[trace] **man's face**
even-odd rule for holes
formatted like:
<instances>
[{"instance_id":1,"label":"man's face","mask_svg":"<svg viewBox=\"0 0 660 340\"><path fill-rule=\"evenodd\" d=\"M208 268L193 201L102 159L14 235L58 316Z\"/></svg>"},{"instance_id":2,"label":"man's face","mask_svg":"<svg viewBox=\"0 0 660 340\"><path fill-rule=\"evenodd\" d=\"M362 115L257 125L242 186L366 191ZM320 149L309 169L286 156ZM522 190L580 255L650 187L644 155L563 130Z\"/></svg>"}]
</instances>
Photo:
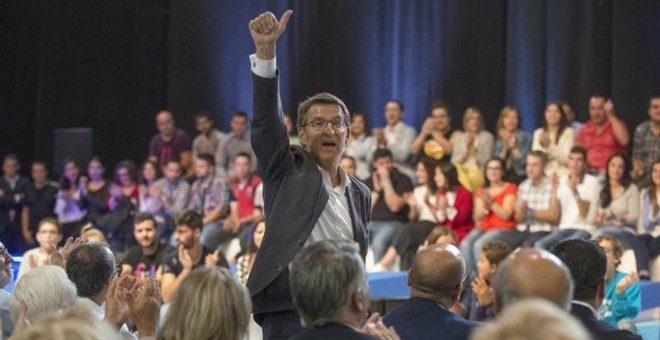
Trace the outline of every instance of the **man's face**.
<instances>
[{"instance_id":1,"label":"man's face","mask_svg":"<svg viewBox=\"0 0 660 340\"><path fill-rule=\"evenodd\" d=\"M175 182L179 180L181 175L181 167L179 163L175 162L168 162L163 170L164 175L167 181L171 182Z\"/></svg>"},{"instance_id":2,"label":"man's face","mask_svg":"<svg viewBox=\"0 0 660 340\"><path fill-rule=\"evenodd\" d=\"M13 281L13 271L11 267L11 264L14 260L8 252L4 245L0 241L0 289Z\"/></svg>"},{"instance_id":3,"label":"man's face","mask_svg":"<svg viewBox=\"0 0 660 340\"><path fill-rule=\"evenodd\" d=\"M157 115L156 120L156 124L158 131L162 134L167 136L171 136L174 132L175 127L174 120L170 112L162 111Z\"/></svg>"},{"instance_id":4,"label":"man's face","mask_svg":"<svg viewBox=\"0 0 660 340\"><path fill-rule=\"evenodd\" d=\"M582 154L578 153L570 153L569 155L568 162L568 166L570 174L578 176L582 175L585 169L585 160Z\"/></svg>"},{"instance_id":5,"label":"man's face","mask_svg":"<svg viewBox=\"0 0 660 340\"><path fill-rule=\"evenodd\" d=\"M526 170L527 177L533 180L541 178L543 176L544 170L543 164L541 158L533 155L530 155L527 157Z\"/></svg>"},{"instance_id":6,"label":"man's face","mask_svg":"<svg viewBox=\"0 0 660 340\"><path fill-rule=\"evenodd\" d=\"M356 172L356 167L354 161L350 158L341 158L340 161L340 167L347 173L353 176L355 176Z\"/></svg>"},{"instance_id":7,"label":"man's face","mask_svg":"<svg viewBox=\"0 0 660 340\"><path fill-rule=\"evenodd\" d=\"M5 159L3 163L3 172L4 176L10 178L16 176L20 170L20 167L17 161L13 159Z\"/></svg>"},{"instance_id":8,"label":"man's face","mask_svg":"<svg viewBox=\"0 0 660 340\"><path fill-rule=\"evenodd\" d=\"M239 178L243 179L248 177L250 173L251 158L243 156L238 156L237 158L236 156L233 166L235 175Z\"/></svg>"},{"instance_id":9,"label":"man's face","mask_svg":"<svg viewBox=\"0 0 660 340\"><path fill-rule=\"evenodd\" d=\"M211 170L213 167L206 162L207 161L201 159L197 159L196 161L195 159L195 174L197 178L205 178L211 174Z\"/></svg>"},{"instance_id":10,"label":"man's face","mask_svg":"<svg viewBox=\"0 0 660 340\"><path fill-rule=\"evenodd\" d=\"M240 137L244 135L247 128L247 118L243 116L233 116L230 123L232 132L234 136Z\"/></svg>"},{"instance_id":11,"label":"man's face","mask_svg":"<svg viewBox=\"0 0 660 340\"><path fill-rule=\"evenodd\" d=\"M330 123L326 122L344 119L341 108L335 104L314 104L308 109L305 125L298 130L301 144L305 145L306 150L311 153L320 165L329 167L338 163L345 146L348 140L348 128L344 127L343 129L335 130ZM315 130L311 123L317 121L326 121L325 125L323 129L319 131Z\"/></svg>"},{"instance_id":12,"label":"man's face","mask_svg":"<svg viewBox=\"0 0 660 340\"><path fill-rule=\"evenodd\" d=\"M360 115L356 115L358 116L353 116L351 122L351 131L356 135L360 135L365 132L366 126L365 118Z\"/></svg>"},{"instance_id":13,"label":"man's face","mask_svg":"<svg viewBox=\"0 0 660 340\"><path fill-rule=\"evenodd\" d=\"M141 247L146 248L152 247L157 241L156 239L157 235L157 229L153 221L149 220L145 220L135 225L134 230L134 235L136 240Z\"/></svg>"},{"instance_id":14,"label":"man's face","mask_svg":"<svg viewBox=\"0 0 660 340\"><path fill-rule=\"evenodd\" d=\"M589 103L589 109L590 119L596 124L602 124L607 119L606 114L604 109L605 99L601 97L591 97Z\"/></svg>"},{"instance_id":15,"label":"man's face","mask_svg":"<svg viewBox=\"0 0 660 340\"><path fill-rule=\"evenodd\" d=\"M36 235L36 239L41 247L43 249L49 251L53 245L57 245L62 239L62 235L59 231L56 225L49 223L44 223L39 226L39 229Z\"/></svg>"},{"instance_id":16,"label":"man's face","mask_svg":"<svg viewBox=\"0 0 660 340\"><path fill-rule=\"evenodd\" d=\"M388 125L394 125L401 121L403 118L403 112L400 107L396 102L387 102L385 108L385 118Z\"/></svg>"},{"instance_id":17,"label":"man's face","mask_svg":"<svg viewBox=\"0 0 660 340\"><path fill-rule=\"evenodd\" d=\"M33 180L33 182L38 183L43 183L47 178L47 173L46 169L44 165L39 163L37 163L32 165L31 172L31 176Z\"/></svg>"},{"instance_id":18,"label":"man's face","mask_svg":"<svg viewBox=\"0 0 660 340\"><path fill-rule=\"evenodd\" d=\"M650 118L652 122L656 123L660 123L660 98L653 98L650 102L648 113Z\"/></svg>"},{"instance_id":19,"label":"man's face","mask_svg":"<svg viewBox=\"0 0 660 340\"><path fill-rule=\"evenodd\" d=\"M178 246L182 246L187 249L191 249L195 244L199 242L200 233L201 233L199 229L192 229L185 225L180 225L175 228L175 239Z\"/></svg>"},{"instance_id":20,"label":"man's face","mask_svg":"<svg viewBox=\"0 0 660 340\"><path fill-rule=\"evenodd\" d=\"M209 119L209 118L205 116L200 116L196 121L196 129L199 133L204 134L209 134L213 127L213 121Z\"/></svg>"},{"instance_id":21,"label":"man's face","mask_svg":"<svg viewBox=\"0 0 660 340\"><path fill-rule=\"evenodd\" d=\"M383 168L390 170L393 168L393 162L391 158L389 157L379 157L378 159L374 160L373 165L376 170Z\"/></svg>"}]
</instances>

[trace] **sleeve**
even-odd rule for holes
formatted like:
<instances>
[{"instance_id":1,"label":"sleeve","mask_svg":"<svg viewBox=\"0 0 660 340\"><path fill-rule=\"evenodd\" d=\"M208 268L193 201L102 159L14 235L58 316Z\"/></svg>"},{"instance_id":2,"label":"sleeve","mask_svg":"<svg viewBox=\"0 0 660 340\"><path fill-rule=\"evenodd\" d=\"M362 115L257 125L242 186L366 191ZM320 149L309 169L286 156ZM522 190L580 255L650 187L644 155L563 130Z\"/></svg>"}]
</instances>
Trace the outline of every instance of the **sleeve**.
<instances>
[{"instance_id":1,"label":"sleeve","mask_svg":"<svg viewBox=\"0 0 660 340\"><path fill-rule=\"evenodd\" d=\"M570 151L574 144L574 133L572 129L567 127L559 138L558 144L557 142L552 149L552 157L562 166L566 167Z\"/></svg>"},{"instance_id":2,"label":"sleeve","mask_svg":"<svg viewBox=\"0 0 660 340\"><path fill-rule=\"evenodd\" d=\"M251 69L253 73L260 77L265 78L275 78L277 73L276 66L276 57L270 60L265 60L257 58L255 53L254 55L250 55Z\"/></svg>"},{"instance_id":3,"label":"sleeve","mask_svg":"<svg viewBox=\"0 0 660 340\"><path fill-rule=\"evenodd\" d=\"M254 197L254 207L257 208L257 207L263 209L263 183L261 183L256 187Z\"/></svg>"},{"instance_id":4,"label":"sleeve","mask_svg":"<svg viewBox=\"0 0 660 340\"><path fill-rule=\"evenodd\" d=\"M156 141L157 136L155 136L150 140L149 147L149 156L153 156L158 157L160 156L158 151L157 148L157 139Z\"/></svg>"},{"instance_id":5,"label":"sleeve","mask_svg":"<svg viewBox=\"0 0 660 340\"><path fill-rule=\"evenodd\" d=\"M174 250L167 256L166 256L163 262L162 267L162 274L169 273L176 275L178 273L176 260L177 254Z\"/></svg>"},{"instance_id":6,"label":"sleeve","mask_svg":"<svg viewBox=\"0 0 660 340\"><path fill-rule=\"evenodd\" d=\"M483 172L483 169L488 160L492 157L493 153L493 148L494 138L491 133L486 131L482 131L480 135L480 140L481 138L479 149L477 155L477 162L479 167Z\"/></svg>"},{"instance_id":7,"label":"sleeve","mask_svg":"<svg viewBox=\"0 0 660 340\"><path fill-rule=\"evenodd\" d=\"M121 264L126 264L130 265L134 268L136 268L137 264L137 254L134 248L129 251L121 262Z\"/></svg>"},{"instance_id":8,"label":"sleeve","mask_svg":"<svg viewBox=\"0 0 660 340\"><path fill-rule=\"evenodd\" d=\"M610 309L615 320L619 320L624 318L633 319L638 315L641 308L641 303L640 286L639 281L631 285L621 294L613 293L612 302Z\"/></svg>"},{"instance_id":9,"label":"sleeve","mask_svg":"<svg viewBox=\"0 0 660 340\"><path fill-rule=\"evenodd\" d=\"M214 156L215 156L216 169L222 171L226 172L227 160L227 151L226 151L229 138L224 138L220 143L218 147Z\"/></svg>"},{"instance_id":10,"label":"sleeve","mask_svg":"<svg viewBox=\"0 0 660 340\"><path fill-rule=\"evenodd\" d=\"M516 174L523 175L525 174L526 160L528 154L532 146L532 138L530 134L523 132L519 132L516 140L516 144L520 153L520 158L512 157L512 161L514 170Z\"/></svg>"},{"instance_id":11,"label":"sleeve","mask_svg":"<svg viewBox=\"0 0 660 340\"><path fill-rule=\"evenodd\" d=\"M543 130L539 128L534 131L532 139L532 145L531 149L535 151L544 151L545 153L545 148L542 147L540 143L540 138L542 131Z\"/></svg>"},{"instance_id":12,"label":"sleeve","mask_svg":"<svg viewBox=\"0 0 660 340\"><path fill-rule=\"evenodd\" d=\"M635 130L633 139L632 158L634 160L638 161L642 161L642 156L643 144L642 127L640 124Z\"/></svg>"},{"instance_id":13,"label":"sleeve","mask_svg":"<svg viewBox=\"0 0 660 340\"><path fill-rule=\"evenodd\" d=\"M178 212L182 210L187 206L190 195L190 185L184 181L179 188L178 187L176 191L173 196L174 201L173 208L173 212Z\"/></svg>"},{"instance_id":14,"label":"sleeve","mask_svg":"<svg viewBox=\"0 0 660 340\"><path fill-rule=\"evenodd\" d=\"M462 159L466 151L466 150L464 134L461 133L454 142L451 157L451 162L454 163L458 163L458 161Z\"/></svg>"},{"instance_id":15,"label":"sleeve","mask_svg":"<svg viewBox=\"0 0 660 340\"><path fill-rule=\"evenodd\" d=\"M623 221L627 226L633 228L633 230L636 230L637 222L639 215L640 205L639 207L640 200L639 189L635 184L631 184L627 191L629 191L626 204L627 204L627 221Z\"/></svg>"},{"instance_id":16,"label":"sleeve","mask_svg":"<svg viewBox=\"0 0 660 340\"><path fill-rule=\"evenodd\" d=\"M403 194L408 192L412 192L414 189L411 179L407 175L400 173L401 179L396 185L395 191L400 195L404 195Z\"/></svg>"},{"instance_id":17,"label":"sleeve","mask_svg":"<svg viewBox=\"0 0 660 340\"><path fill-rule=\"evenodd\" d=\"M450 221L451 225L456 226L462 226L468 224L470 219L472 219L472 215L473 201L472 195L465 189L461 187L457 190L457 195L456 199L454 203L454 207L457 212L455 216Z\"/></svg>"}]
</instances>

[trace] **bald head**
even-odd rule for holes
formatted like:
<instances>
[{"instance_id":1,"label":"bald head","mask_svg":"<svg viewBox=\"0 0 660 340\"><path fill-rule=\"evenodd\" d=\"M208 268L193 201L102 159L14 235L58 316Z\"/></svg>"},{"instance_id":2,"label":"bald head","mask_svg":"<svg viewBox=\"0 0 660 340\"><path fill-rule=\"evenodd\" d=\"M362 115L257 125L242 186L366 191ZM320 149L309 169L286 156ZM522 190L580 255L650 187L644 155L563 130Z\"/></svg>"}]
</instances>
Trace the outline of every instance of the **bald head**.
<instances>
[{"instance_id":1,"label":"bald head","mask_svg":"<svg viewBox=\"0 0 660 340\"><path fill-rule=\"evenodd\" d=\"M525 248L514 252L499 265L492 283L496 296L496 309L498 313L503 309L517 301L527 298L541 298L549 301L565 310L569 310L573 292L573 284L569 270L557 257L547 251L540 249Z\"/></svg>"},{"instance_id":2,"label":"bald head","mask_svg":"<svg viewBox=\"0 0 660 340\"><path fill-rule=\"evenodd\" d=\"M432 298L431 299L453 298L457 289L460 294L461 284L465 275L465 262L460 252L454 245L448 244L434 244L424 249L417 254L413 261L409 274L409 284L412 288L412 296Z\"/></svg>"}]
</instances>

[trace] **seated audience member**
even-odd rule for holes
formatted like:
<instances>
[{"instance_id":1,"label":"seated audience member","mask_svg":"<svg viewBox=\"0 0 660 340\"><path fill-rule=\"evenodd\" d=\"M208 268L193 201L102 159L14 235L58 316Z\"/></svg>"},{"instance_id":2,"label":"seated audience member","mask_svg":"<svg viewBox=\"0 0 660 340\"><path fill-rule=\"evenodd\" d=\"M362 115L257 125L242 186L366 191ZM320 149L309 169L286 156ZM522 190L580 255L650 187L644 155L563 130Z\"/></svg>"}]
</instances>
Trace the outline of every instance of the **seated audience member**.
<instances>
[{"instance_id":1,"label":"seated audience member","mask_svg":"<svg viewBox=\"0 0 660 340\"><path fill-rule=\"evenodd\" d=\"M587 166L586 161L586 151L580 146L574 146L571 151L568 157L568 175L560 177L559 187L557 193L559 200L560 211L559 230L537 241L534 245L545 249L549 249L555 244L562 240L572 238L588 239L595 230L592 223L596 210L600 188L599 180L594 176L586 173Z\"/></svg>"},{"instance_id":2,"label":"seated audience member","mask_svg":"<svg viewBox=\"0 0 660 340\"><path fill-rule=\"evenodd\" d=\"M105 313L103 306L106 299L106 294L108 286L114 277L121 271L121 267L117 266L114 255L106 244L98 242L89 242L78 245L71 250L66 260L66 273L71 281L75 284L80 299L94 308L94 314L102 319Z\"/></svg>"},{"instance_id":3,"label":"seated audience member","mask_svg":"<svg viewBox=\"0 0 660 340\"><path fill-rule=\"evenodd\" d=\"M283 120L287 130L287 134L289 138L289 144L293 146L294 145L301 145L300 140L296 133L297 130L294 125L293 121L291 117L288 113L284 113L283 116Z\"/></svg>"},{"instance_id":4,"label":"seated audience member","mask_svg":"<svg viewBox=\"0 0 660 340\"><path fill-rule=\"evenodd\" d=\"M340 159L339 166L348 174L354 177L357 177L357 172L356 174L357 169L356 160L353 156L350 156L345 154L343 155L342 155Z\"/></svg>"},{"instance_id":5,"label":"seated audience member","mask_svg":"<svg viewBox=\"0 0 660 340\"><path fill-rule=\"evenodd\" d=\"M350 115L351 119L349 140L345 147L345 154L354 158L356 165L356 177L363 181L367 180L371 175L371 166L373 153L375 145L375 141L372 136L367 136L367 123L365 115L359 112L355 112Z\"/></svg>"},{"instance_id":6,"label":"seated audience member","mask_svg":"<svg viewBox=\"0 0 660 340\"><path fill-rule=\"evenodd\" d=\"M456 165L459 175L459 179L462 185L471 192L474 192L484 184L484 180L483 169L486 163L493 155L494 138L492 134L485 130L482 113L478 108L470 107L465 110L463 121L463 132L454 140L451 162Z\"/></svg>"},{"instance_id":7,"label":"seated audience member","mask_svg":"<svg viewBox=\"0 0 660 340\"><path fill-rule=\"evenodd\" d=\"M26 192L26 201L29 219L27 232L23 229L23 240L29 245L33 245L35 240L35 235L38 231L39 224L43 219L56 217L54 211L59 184L48 179L48 170L44 162L40 161L36 161L32 163L31 172L32 182Z\"/></svg>"},{"instance_id":8,"label":"seated audience member","mask_svg":"<svg viewBox=\"0 0 660 340\"><path fill-rule=\"evenodd\" d=\"M577 144L587 149L588 163L591 171L595 171L602 174L606 171L607 160L612 154L624 152L629 142L630 137L625 122L617 118L612 101L601 96L595 95L589 99L589 115L590 119L583 125L577 137Z\"/></svg>"},{"instance_id":9,"label":"seated audience member","mask_svg":"<svg viewBox=\"0 0 660 340\"><path fill-rule=\"evenodd\" d=\"M649 183L648 181L653 163L660 158L660 95L650 97L648 112L649 120L643 122L636 127L633 138L632 171L632 178L641 187L646 187Z\"/></svg>"},{"instance_id":10,"label":"seated audience member","mask_svg":"<svg viewBox=\"0 0 660 340\"><path fill-rule=\"evenodd\" d=\"M435 244L451 244L457 247L458 243L457 238L455 233L450 229L446 227L442 226L438 226L433 229L429 234L427 238L422 247L424 247Z\"/></svg>"},{"instance_id":11,"label":"seated audience member","mask_svg":"<svg viewBox=\"0 0 660 340\"><path fill-rule=\"evenodd\" d=\"M518 184L525 179L525 164L526 158L532 146L532 136L526 132L521 130L522 120L519 112L517 108L510 106L506 106L501 110L496 125L497 136L494 144L493 156L503 160L504 164L503 170L505 180Z\"/></svg>"},{"instance_id":12,"label":"seated audience member","mask_svg":"<svg viewBox=\"0 0 660 340\"><path fill-rule=\"evenodd\" d=\"M138 204L139 212L150 213L156 215L162 211L162 205L160 187L154 184L161 178L160 166L156 163L147 160L142 166L141 179L140 178L139 197Z\"/></svg>"},{"instance_id":13,"label":"seated audience member","mask_svg":"<svg viewBox=\"0 0 660 340\"><path fill-rule=\"evenodd\" d=\"M516 303L510 308L504 311L498 318L496 322L485 324L475 330L471 338L473 340L508 340L512 339L521 340L549 339L556 340L588 340L592 339L582 325L564 311L549 302L538 299L532 299Z\"/></svg>"},{"instance_id":14,"label":"seated audience member","mask_svg":"<svg viewBox=\"0 0 660 340\"><path fill-rule=\"evenodd\" d=\"M4 157L2 170L3 174L0 178L0 241L5 242L12 252L24 252L27 248L27 244L25 244L28 228L27 219L23 218L27 212L26 201L26 195L27 191L30 186L30 180L20 174L21 165L17 156L13 154L9 154Z\"/></svg>"},{"instance_id":15,"label":"seated audience member","mask_svg":"<svg viewBox=\"0 0 660 340\"><path fill-rule=\"evenodd\" d=\"M14 260L2 242L0 242L0 325L1 329L0 338L7 338L13 333L13 323L10 316L8 305L11 294L3 289L1 289L13 282L14 276L13 270L11 267Z\"/></svg>"},{"instance_id":16,"label":"seated audience member","mask_svg":"<svg viewBox=\"0 0 660 340\"><path fill-rule=\"evenodd\" d=\"M607 259L607 270L605 276L604 298L599 310L599 319L612 325L616 326L619 321L626 319L631 320L635 318L641 309L641 301L639 277L635 272L628 274L618 271L617 268L619 266L623 252L623 248L617 239L608 235L602 235L596 238L596 242L605 251Z\"/></svg>"},{"instance_id":17,"label":"seated audience member","mask_svg":"<svg viewBox=\"0 0 660 340\"><path fill-rule=\"evenodd\" d=\"M32 269L23 275L21 279L17 282L9 302L9 308L12 320L16 326L18 320L18 316L22 308L21 304L24 303L27 308L26 321L32 322L45 313L69 308L77 302L77 296L76 285L70 281L65 270L58 266L47 265Z\"/></svg>"},{"instance_id":18,"label":"seated audience member","mask_svg":"<svg viewBox=\"0 0 660 340\"><path fill-rule=\"evenodd\" d=\"M184 169L190 168L191 164L191 140L187 132L182 129L176 127L174 117L170 111L164 110L157 113L155 120L158 133L152 137L149 146L148 159L161 165L165 165L167 161L172 158L179 159Z\"/></svg>"},{"instance_id":19,"label":"seated audience member","mask_svg":"<svg viewBox=\"0 0 660 340\"><path fill-rule=\"evenodd\" d=\"M80 235L80 238L85 242L96 242L108 244L107 239L103 232L95 227L93 224L89 223L82 228Z\"/></svg>"},{"instance_id":20,"label":"seated audience member","mask_svg":"<svg viewBox=\"0 0 660 340\"><path fill-rule=\"evenodd\" d=\"M649 251L649 257L652 259L660 255L660 159L655 161L652 165L650 173L649 187L642 190L641 196L639 225L638 226L639 237L647 247Z\"/></svg>"},{"instance_id":21,"label":"seated audience member","mask_svg":"<svg viewBox=\"0 0 660 340\"><path fill-rule=\"evenodd\" d=\"M253 152L251 144L250 133L248 130L248 117L246 113L241 111L233 113L230 123L231 131L221 142L217 150L216 154L212 154L216 163L214 165L218 175L232 175L226 172L232 168L230 161L239 153L248 153L252 159L251 166L251 171L256 171L256 157Z\"/></svg>"},{"instance_id":22,"label":"seated audience member","mask_svg":"<svg viewBox=\"0 0 660 340\"><path fill-rule=\"evenodd\" d=\"M123 160L116 164L114 171L114 181L111 186L110 191L110 198L109 207L111 210L116 208L122 200L129 200L133 206L138 207L139 203L140 191L139 175L135 163L129 160Z\"/></svg>"},{"instance_id":23,"label":"seated audience member","mask_svg":"<svg viewBox=\"0 0 660 340\"><path fill-rule=\"evenodd\" d=\"M447 105L440 101L435 101L432 106L428 116L424 122L421 130L419 134L415 139L410 146L410 152L414 155L419 155L440 161L441 160L447 161L450 160L453 148L453 142L460 134L461 132L451 126L451 117Z\"/></svg>"},{"instance_id":24,"label":"seated audience member","mask_svg":"<svg viewBox=\"0 0 660 340\"><path fill-rule=\"evenodd\" d=\"M48 313L41 317L24 329L15 333L11 339L14 340L68 340L72 339L115 340L122 340L123 338L107 323L94 317L89 307L80 303L67 310L63 311L57 311Z\"/></svg>"},{"instance_id":25,"label":"seated audience member","mask_svg":"<svg viewBox=\"0 0 660 340\"><path fill-rule=\"evenodd\" d=\"M256 255L264 236L266 227L265 218L262 216L254 222L252 227L250 228L248 236L248 246L244 253L237 258L236 269L236 276L243 285L246 284L253 266Z\"/></svg>"},{"instance_id":26,"label":"seated audience member","mask_svg":"<svg viewBox=\"0 0 660 340\"><path fill-rule=\"evenodd\" d=\"M472 281L468 309L469 320L484 321L494 318L494 291L491 285L491 281L500 262L504 260L511 252L511 248L506 243L494 241L483 244L481 255L477 264L477 272L478 276Z\"/></svg>"},{"instance_id":27,"label":"seated audience member","mask_svg":"<svg viewBox=\"0 0 660 340\"><path fill-rule=\"evenodd\" d=\"M188 275L183 279L177 292L174 296L159 333L158 339L178 340L195 339L245 339L250 320L251 303L249 294L246 288L226 270L222 268L209 267L196 270Z\"/></svg>"},{"instance_id":28,"label":"seated audience member","mask_svg":"<svg viewBox=\"0 0 660 340\"><path fill-rule=\"evenodd\" d=\"M208 154L215 155L221 143L227 135L215 128L215 121L208 111L202 111L195 115L193 119L196 129L199 134L193 139L192 146L192 153L193 161L199 154Z\"/></svg>"},{"instance_id":29,"label":"seated audience member","mask_svg":"<svg viewBox=\"0 0 660 340\"><path fill-rule=\"evenodd\" d=\"M438 225L445 226L455 232L459 245L467 234L471 232L474 226L474 222L472 216L473 201L472 194L459 183L457 169L451 162L441 162L435 167L433 179L438 190L436 194L436 201L435 205L429 205L429 209L434 216Z\"/></svg>"},{"instance_id":30,"label":"seated audience member","mask_svg":"<svg viewBox=\"0 0 660 340\"><path fill-rule=\"evenodd\" d=\"M613 236L619 240L625 249L632 249L635 255L638 273L647 278L649 274L649 255L648 250L641 240L636 236L640 206L640 199L638 187L632 182L626 158L623 154L615 153L608 158L607 167L601 189L593 223L598 229L594 236L605 234Z\"/></svg>"},{"instance_id":31,"label":"seated audience member","mask_svg":"<svg viewBox=\"0 0 660 340\"><path fill-rule=\"evenodd\" d=\"M583 125L577 118L576 114L574 110L570 104L566 101L565 100L560 102L561 104L562 109L566 115L567 121L569 125L573 130L575 139L577 139L578 134Z\"/></svg>"},{"instance_id":32,"label":"seated audience member","mask_svg":"<svg viewBox=\"0 0 660 340\"><path fill-rule=\"evenodd\" d=\"M524 238L523 246L532 246L535 242L551 233L555 229L560 217L560 208L557 194L559 182L557 176L550 177L546 175L544 170L547 163L547 157L542 151L531 151L527 158L526 171L528 178L519 185L518 190L518 196L514 211L515 220L519 223L517 229L524 232L523 236Z\"/></svg>"},{"instance_id":33,"label":"seated audience member","mask_svg":"<svg viewBox=\"0 0 660 340\"><path fill-rule=\"evenodd\" d=\"M157 282L161 282L162 269L162 265L166 256L170 254L174 249L168 245L162 244L158 241L158 226L153 215L146 213L141 213L135 217L134 230L133 229L134 236L138 244L129 250L122 261L123 273L131 274L139 278L154 277Z\"/></svg>"},{"instance_id":34,"label":"seated audience member","mask_svg":"<svg viewBox=\"0 0 660 340\"><path fill-rule=\"evenodd\" d=\"M290 265L289 279L293 301L305 329L291 338L295 340L316 339L377 339L369 335L384 334L383 339L398 339L394 331L384 327L377 313L373 314L360 331L370 308L369 290L364 265L358 246L355 242L344 240L325 240L313 243L302 249L298 255Z\"/></svg>"},{"instance_id":35,"label":"seated audience member","mask_svg":"<svg viewBox=\"0 0 660 340\"><path fill-rule=\"evenodd\" d=\"M571 315L578 319L593 337L600 340L609 340L642 339L628 330L621 330L603 321L598 320L598 309L601 304L600 292L604 291L605 287L604 279L607 268L607 262L606 255L602 248L592 241L576 239L569 239L560 242L553 247L552 251L570 270L575 288L571 305Z\"/></svg>"},{"instance_id":36,"label":"seated audience member","mask_svg":"<svg viewBox=\"0 0 660 340\"><path fill-rule=\"evenodd\" d=\"M213 249L217 248L221 244L230 240L235 236L236 232L232 230L225 230L224 220L229 214L229 205L230 195L229 186L226 180L222 177L216 176L214 161L213 156L206 154L201 154L195 161L195 169L196 179L191 188L189 208L202 215L204 228L201 237L201 241L204 246Z\"/></svg>"},{"instance_id":37,"label":"seated audience member","mask_svg":"<svg viewBox=\"0 0 660 340\"><path fill-rule=\"evenodd\" d=\"M55 212L62 227L64 239L72 236L79 235L81 229L87 212L84 206L83 197L81 188L86 186L86 180L80 177L79 169L75 162L70 159L63 160L63 176L60 183L60 188L57 194Z\"/></svg>"},{"instance_id":38,"label":"seated audience member","mask_svg":"<svg viewBox=\"0 0 660 340\"><path fill-rule=\"evenodd\" d=\"M397 255L401 256L400 267L404 270L409 268L416 253L430 232L436 225L435 217L428 206L436 204L436 197L437 187L433 179L428 174L434 174L437 161L428 157L423 157L417 164L417 175L418 185L414 190L412 194L404 197L409 208L408 218L411 222L405 224L399 230L393 240L393 245L389 247L386 253L376 265L373 271L380 271L390 269L395 260Z\"/></svg>"},{"instance_id":39,"label":"seated audience member","mask_svg":"<svg viewBox=\"0 0 660 340\"><path fill-rule=\"evenodd\" d=\"M237 233L249 228L258 218L262 216L262 210L254 206L254 203L256 187L261 183L260 177L251 171L251 158L249 154L243 153L238 153L233 160L233 169L234 177L230 184L231 196L230 207L231 213L229 219L225 221L225 228Z\"/></svg>"},{"instance_id":40,"label":"seated audience member","mask_svg":"<svg viewBox=\"0 0 660 340\"><path fill-rule=\"evenodd\" d=\"M184 278L189 275L191 271L198 268L205 267L213 267L218 266L227 268L228 265L223 253L219 250L214 251L203 246L200 241L203 225L201 215L193 210L183 210L176 215L175 220L175 237L178 248L178 252L171 252L166 256L162 266L162 294L164 302L170 302Z\"/></svg>"},{"instance_id":41,"label":"seated audience member","mask_svg":"<svg viewBox=\"0 0 660 340\"><path fill-rule=\"evenodd\" d=\"M87 175L90 177L85 186L81 188L82 193L87 211L87 220L93 223L97 221L98 218L108 212L108 205L110 198L110 183L104 178L105 166L99 157L95 156L88 162L87 169Z\"/></svg>"},{"instance_id":42,"label":"seated audience member","mask_svg":"<svg viewBox=\"0 0 660 340\"><path fill-rule=\"evenodd\" d=\"M163 168L163 178L157 180L155 185L159 188L162 207L161 213L164 220L159 228L159 239L169 241L173 229L171 221L174 215L188 206L190 195L190 184L182 178L184 174L180 163L176 160L170 159Z\"/></svg>"},{"instance_id":43,"label":"seated audience member","mask_svg":"<svg viewBox=\"0 0 660 340\"><path fill-rule=\"evenodd\" d=\"M568 174L567 162L570 151L574 144L575 139L573 130L570 126L562 106L559 102L549 102L546 106L542 127L534 130L532 150L544 152L548 156L548 160L545 171L548 176L556 174L559 176L564 176Z\"/></svg>"},{"instance_id":44,"label":"seated audience member","mask_svg":"<svg viewBox=\"0 0 660 340\"><path fill-rule=\"evenodd\" d=\"M478 260L481 256L481 250L486 243L496 240L503 241L513 248L519 245L521 237L520 233L516 228L516 222L514 216L514 210L517 193L517 185L504 181L504 162L498 158L493 158L486 163L486 170L485 186L479 189L474 196L474 219L477 224L477 228L473 229L465 238L461 246L461 250L465 258L469 270L476 271Z\"/></svg>"},{"instance_id":45,"label":"seated audience member","mask_svg":"<svg viewBox=\"0 0 660 340\"><path fill-rule=\"evenodd\" d=\"M451 307L458 301L466 274L465 263L460 252L455 246L447 244L443 245L432 245L422 250L416 255L408 275L408 284L411 288L410 299L401 306L394 309L383 317L383 322L386 326L393 327L402 339L468 339L472 329L477 323L466 320L450 311Z\"/></svg>"},{"instance_id":46,"label":"seated audience member","mask_svg":"<svg viewBox=\"0 0 660 340\"><path fill-rule=\"evenodd\" d=\"M495 292L494 307L497 315L518 301L531 298L540 298L549 301L566 312L570 311L571 302L574 288L569 269L554 255L546 250L534 248L523 248L512 253L500 263L491 281L491 285Z\"/></svg>"},{"instance_id":47,"label":"seated audience member","mask_svg":"<svg viewBox=\"0 0 660 340\"><path fill-rule=\"evenodd\" d=\"M414 128L408 125L403 122L404 112L403 104L399 100L391 99L386 102L384 114L386 122L386 126L382 128L375 128L371 131L376 145L375 149L386 148L390 150L392 154L392 159L399 170L404 174L411 176L414 174L410 164L410 146L416 136L416 132Z\"/></svg>"},{"instance_id":48,"label":"seated audience member","mask_svg":"<svg viewBox=\"0 0 660 340\"><path fill-rule=\"evenodd\" d=\"M367 185L372 191L371 198L372 212L371 221L368 226L370 243L374 253L374 260L378 261L382 258L395 235L402 227L403 223L407 222L408 209L404 197L412 192L413 188L412 182L408 176L400 172L398 168L394 164L392 152L388 149L379 149L374 152L374 160L373 165L374 171L372 175L367 181Z\"/></svg>"},{"instance_id":49,"label":"seated audience member","mask_svg":"<svg viewBox=\"0 0 660 340\"><path fill-rule=\"evenodd\" d=\"M53 218L45 218L40 222L36 236L39 247L27 251L23 256L23 260L21 263L18 274L19 279L25 274L34 268L49 264L49 257L56 248L57 250L57 246L62 240L62 231L59 222Z\"/></svg>"}]
</instances>

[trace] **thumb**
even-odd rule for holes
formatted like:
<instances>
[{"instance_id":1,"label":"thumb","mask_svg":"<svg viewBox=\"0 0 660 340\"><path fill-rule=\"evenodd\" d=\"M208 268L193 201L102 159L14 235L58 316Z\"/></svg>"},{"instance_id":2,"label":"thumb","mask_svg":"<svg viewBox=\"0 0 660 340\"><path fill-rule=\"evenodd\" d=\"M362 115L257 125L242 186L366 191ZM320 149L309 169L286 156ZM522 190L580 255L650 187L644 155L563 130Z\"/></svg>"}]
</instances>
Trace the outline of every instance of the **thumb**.
<instances>
[{"instance_id":1,"label":"thumb","mask_svg":"<svg viewBox=\"0 0 660 340\"><path fill-rule=\"evenodd\" d=\"M220 253L220 249L217 249L213 254L214 257L217 258L218 258Z\"/></svg>"},{"instance_id":2,"label":"thumb","mask_svg":"<svg viewBox=\"0 0 660 340\"><path fill-rule=\"evenodd\" d=\"M292 10L288 10L284 12L278 23L278 27L280 32L284 31L289 20L289 19L293 13L293 11Z\"/></svg>"}]
</instances>

